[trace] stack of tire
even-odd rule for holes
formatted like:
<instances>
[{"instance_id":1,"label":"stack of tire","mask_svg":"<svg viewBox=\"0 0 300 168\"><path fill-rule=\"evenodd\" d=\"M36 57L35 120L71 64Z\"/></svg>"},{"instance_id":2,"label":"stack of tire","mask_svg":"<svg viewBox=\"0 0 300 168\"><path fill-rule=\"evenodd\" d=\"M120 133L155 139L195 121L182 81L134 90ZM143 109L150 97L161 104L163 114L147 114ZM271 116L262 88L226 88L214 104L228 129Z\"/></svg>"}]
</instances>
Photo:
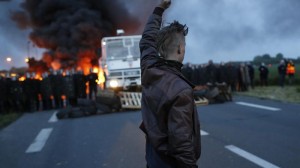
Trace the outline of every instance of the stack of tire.
<instances>
[{"instance_id":1,"label":"stack of tire","mask_svg":"<svg viewBox=\"0 0 300 168\"><path fill-rule=\"evenodd\" d=\"M56 115L58 119L71 118L76 118L94 115L98 114L102 114L111 112L110 108L108 106L101 104L97 104L95 101L86 99L78 99L77 101L77 105L75 106L68 106L67 108L59 110Z\"/></svg>"}]
</instances>

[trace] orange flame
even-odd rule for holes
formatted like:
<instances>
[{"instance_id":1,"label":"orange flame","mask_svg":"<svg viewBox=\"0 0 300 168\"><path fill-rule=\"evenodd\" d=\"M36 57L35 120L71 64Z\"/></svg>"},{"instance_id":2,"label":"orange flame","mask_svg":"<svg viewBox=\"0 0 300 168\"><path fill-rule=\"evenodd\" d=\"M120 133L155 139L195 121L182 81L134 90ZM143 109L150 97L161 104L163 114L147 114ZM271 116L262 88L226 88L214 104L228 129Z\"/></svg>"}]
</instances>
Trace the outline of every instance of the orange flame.
<instances>
[{"instance_id":1,"label":"orange flame","mask_svg":"<svg viewBox=\"0 0 300 168\"><path fill-rule=\"evenodd\" d=\"M92 60L98 57L95 54L95 52L88 50L84 50L86 51L81 51L78 53L78 57L80 58L77 63L77 69L81 69L83 71L84 75L88 75L90 72L91 67L92 69Z\"/></svg>"},{"instance_id":2,"label":"orange flame","mask_svg":"<svg viewBox=\"0 0 300 168\"><path fill-rule=\"evenodd\" d=\"M37 73L34 78L35 79L42 81L44 79L42 78L40 73Z\"/></svg>"},{"instance_id":3,"label":"orange flame","mask_svg":"<svg viewBox=\"0 0 300 168\"><path fill-rule=\"evenodd\" d=\"M105 80L104 71L101 67L99 70L98 77L98 84L104 84Z\"/></svg>"},{"instance_id":4,"label":"orange flame","mask_svg":"<svg viewBox=\"0 0 300 168\"><path fill-rule=\"evenodd\" d=\"M99 68L97 67L93 67L92 72L95 73L99 73Z\"/></svg>"},{"instance_id":5,"label":"orange flame","mask_svg":"<svg viewBox=\"0 0 300 168\"><path fill-rule=\"evenodd\" d=\"M61 68L61 64L60 63L58 60L53 61L51 64L51 68L52 66L53 70L59 70Z\"/></svg>"},{"instance_id":6,"label":"orange flame","mask_svg":"<svg viewBox=\"0 0 300 168\"><path fill-rule=\"evenodd\" d=\"M66 95L62 95L61 98L62 100L66 100Z\"/></svg>"},{"instance_id":7,"label":"orange flame","mask_svg":"<svg viewBox=\"0 0 300 168\"><path fill-rule=\"evenodd\" d=\"M24 76L23 76L19 78L20 83L21 82L25 81L26 77Z\"/></svg>"}]
</instances>

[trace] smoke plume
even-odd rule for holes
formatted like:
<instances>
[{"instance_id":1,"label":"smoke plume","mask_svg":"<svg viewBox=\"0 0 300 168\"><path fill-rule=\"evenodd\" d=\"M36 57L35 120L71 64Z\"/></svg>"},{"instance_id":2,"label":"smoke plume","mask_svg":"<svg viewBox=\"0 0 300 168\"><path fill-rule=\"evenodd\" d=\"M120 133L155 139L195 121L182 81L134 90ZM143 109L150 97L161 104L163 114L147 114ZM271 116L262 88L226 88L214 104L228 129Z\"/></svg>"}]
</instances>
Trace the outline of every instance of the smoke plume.
<instances>
[{"instance_id":1,"label":"smoke plume","mask_svg":"<svg viewBox=\"0 0 300 168\"><path fill-rule=\"evenodd\" d=\"M102 37L115 35L116 29L124 29L127 34L135 34L140 33L142 23L145 19L136 13L139 6L131 5L129 4L139 4L132 0L130 2L126 2L115 0L31 0L26 0L20 4L23 10L13 12L11 17L21 29L31 28L32 30L29 36L30 40L37 46L47 50L43 55L41 61L45 63L48 68L57 69L80 68L86 72L92 67L97 65L100 55L99 51L101 39ZM148 8L152 9L153 5Z\"/></svg>"}]
</instances>

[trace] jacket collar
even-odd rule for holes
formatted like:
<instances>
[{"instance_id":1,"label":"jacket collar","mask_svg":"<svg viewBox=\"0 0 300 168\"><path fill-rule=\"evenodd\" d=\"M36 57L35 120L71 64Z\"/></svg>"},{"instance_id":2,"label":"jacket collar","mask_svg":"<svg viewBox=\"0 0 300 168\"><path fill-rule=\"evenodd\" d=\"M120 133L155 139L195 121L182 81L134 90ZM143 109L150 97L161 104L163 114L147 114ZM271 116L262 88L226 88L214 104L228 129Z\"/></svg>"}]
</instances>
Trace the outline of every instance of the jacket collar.
<instances>
[{"instance_id":1,"label":"jacket collar","mask_svg":"<svg viewBox=\"0 0 300 168\"><path fill-rule=\"evenodd\" d=\"M180 72L181 72L181 71L183 64L177 61L173 60L165 60L165 64L174 68Z\"/></svg>"},{"instance_id":2,"label":"jacket collar","mask_svg":"<svg viewBox=\"0 0 300 168\"><path fill-rule=\"evenodd\" d=\"M167 65L165 66L174 73L176 74L185 81L193 88L196 86L192 83L192 82L185 78L183 74L182 75L181 71L183 64L177 61L173 60L165 60L164 58L160 57L159 58L159 63L155 65L156 67L164 65Z\"/></svg>"}]
</instances>

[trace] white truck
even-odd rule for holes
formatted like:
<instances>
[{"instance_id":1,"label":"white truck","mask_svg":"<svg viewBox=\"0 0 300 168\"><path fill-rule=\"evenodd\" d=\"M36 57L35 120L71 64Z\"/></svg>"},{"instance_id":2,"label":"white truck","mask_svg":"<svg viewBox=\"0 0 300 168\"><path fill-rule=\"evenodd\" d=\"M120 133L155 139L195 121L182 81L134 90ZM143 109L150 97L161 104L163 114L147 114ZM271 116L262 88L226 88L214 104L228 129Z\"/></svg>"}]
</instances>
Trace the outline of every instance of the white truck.
<instances>
[{"instance_id":1,"label":"white truck","mask_svg":"<svg viewBox=\"0 0 300 168\"><path fill-rule=\"evenodd\" d=\"M140 56L139 43L142 35L133 35L131 36L124 36L104 37L101 42L102 46L102 56L100 60L100 65L103 70L105 74L105 84L106 92L115 93L113 94L119 96L122 108L126 108L139 109L141 105L140 103L141 99L141 79L140 60Z\"/></svg>"}]
</instances>

